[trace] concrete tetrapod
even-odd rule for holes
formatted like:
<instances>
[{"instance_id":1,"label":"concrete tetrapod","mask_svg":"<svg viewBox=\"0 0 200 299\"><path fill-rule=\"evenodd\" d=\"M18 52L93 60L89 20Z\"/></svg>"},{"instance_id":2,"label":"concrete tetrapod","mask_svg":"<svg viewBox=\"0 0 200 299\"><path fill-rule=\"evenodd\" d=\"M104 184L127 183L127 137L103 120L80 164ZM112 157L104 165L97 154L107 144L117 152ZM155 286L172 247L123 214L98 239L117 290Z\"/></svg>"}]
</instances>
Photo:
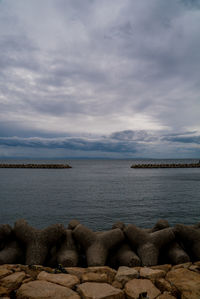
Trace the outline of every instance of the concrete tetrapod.
<instances>
[{"instance_id":1,"label":"concrete tetrapod","mask_svg":"<svg viewBox=\"0 0 200 299\"><path fill-rule=\"evenodd\" d=\"M22 249L19 244L16 240L12 240L7 243L6 244L4 248L0 251L0 265L5 264L23 264L24 262L24 254Z\"/></svg>"},{"instance_id":2,"label":"concrete tetrapod","mask_svg":"<svg viewBox=\"0 0 200 299\"><path fill-rule=\"evenodd\" d=\"M126 266L130 267L139 266L141 263L140 259L136 254L131 248L127 242L126 241L119 245L119 246L113 253L112 251L109 257L109 261L112 266L112 267L117 268L120 266ZM118 228L122 230L122 232L125 228L126 227L124 223L120 221L113 224L112 229L114 229Z\"/></svg>"},{"instance_id":3,"label":"concrete tetrapod","mask_svg":"<svg viewBox=\"0 0 200 299\"><path fill-rule=\"evenodd\" d=\"M73 230L68 229L66 231L65 229L65 234L64 239L63 239L61 244L62 244L57 253L57 263L60 264L65 267L73 267L77 266L79 257L78 256L78 252L73 238L72 231Z\"/></svg>"},{"instance_id":4,"label":"concrete tetrapod","mask_svg":"<svg viewBox=\"0 0 200 299\"><path fill-rule=\"evenodd\" d=\"M143 266L150 266L157 265L158 263L159 253L161 249L162 248L174 240L175 237L172 229L171 228L167 228L151 233L145 232L144 230L137 227L131 224L124 229L125 234L133 247L134 248L136 249L137 253L141 260Z\"/></svg>"},{"instance_id":5,"label":"concrete tetrapod","mask_svg":"<svg viewBox=\"0 0 200 299\"><path fill-rule=\"evenodd\" d=\"M155 232L169 227L170 226L168 221L164 219L159 219L161 220L158 220L151 230L151 232Z\"/></svg>"},{"instance_id":6,"label":"concrete tetrapod","mask_svg":"<svg viewBox=\"0 0 200 299\"><path fill-rule=\"evenodd\" d=\"M165 264L167 262L175 265L189 262L190 261L190 257L189 256L185 251L179 244L177 241L175 241L171 243L170 244L163 252L163 254L161 254L161 258L165 256L167 260L165 260Z\"/></svg>"},{"instance_id":7,"label":"concrete tetrapod","mask_svg":"<svg viewBox=\"0 0 200 299\"><path fill-rule=\"evenodd\" d=\"M80 223L79 225L77 225L73 231L73 234L76 240L84 250L86 255L87 263L88 266L104 266L106 262L109 252L113 247L117 245L124 240L124 236L123 232L119 229L115 229L97 234Z\"/></svg>"},{"instance_id":8,"label":"concrete tetrapod","mask_svg":"<svg viewBox=\"0 0 200 299\"><path fill-rule=\"evenodd\" d=\"M164 263L168 262L172 264L178 264L185 263L190 261L190 257L189 256L175 239L173 242L169 243L169 245L165 248L164 249L160 257L161 261ZM153 232L161 230L169 227L169 225L168 221L164 219L159 219L151 230L151 232Z\"/></svg>"},{"instance_id":9,"label":"concrete tetrapod","mask_svg":"<svg viewBox=\"0 0 200 299\"><path fill-rule=\"evenodd\" d=\"M5 245L10 236L11 236L12 232L12 227L10 225L6 224L1 224L0 227L0 251L3 247L4 248Z\"/></svg>"},{"instance_id":10,"label":"concrete tetrapod","mask_svg":"<svg viewBox=\"0 0 200 299\"><path fill-rule=\"evenodd\" d=\"M120 245L118 249L116 249L116 252L112 252L109 258L110 263L112 268L117 268L120 266L134 267L139 266L141 265L141 261L140 259L127 243L122 243L124 244Z\"/></svg>"},{"instance_id":11,"label":"concrete tetrapod","mask_svg":"<svg viewBox=\"0 0 200 299\"><path fill-rule=\"evenodd\" d=\"M20 219L15 223L14 230L16 237L25 245L26 249L26 254L25 263L29 265L33 265L37 264L39 265L43 265L46 259L47 255L50 250L62 237L65 233L65 229L63 225L59 224L52 225L42 230L36 229L30 226L24 219Z\"/></svg>"},{"instance_id":12,"label":"concrete tetrapod","mask_svg":"<svg viewBox=\"0 0 200 299\"><path fill-rule=\"evenodd\" d=\"M176 238L182 242L186 250L192 258L192 259L196 260L200 260L200 229L191 227L181 224L177 224L173 229L173 230L175 234Z\"/></svg>"},{"instance_id":13,"label":"concrete tetrapod","mask_svg":"<svg viewBox=\"0 0 200 299\"><path fill-rule=\"evenodd\" d=\"M18 243L15 239L15 237L13 233L13 230L11 226L6 224L2 224L4 225L0 225L0 264L5 264L18 263L23 262L23 253Z\"/></svg>"}]
</instances>

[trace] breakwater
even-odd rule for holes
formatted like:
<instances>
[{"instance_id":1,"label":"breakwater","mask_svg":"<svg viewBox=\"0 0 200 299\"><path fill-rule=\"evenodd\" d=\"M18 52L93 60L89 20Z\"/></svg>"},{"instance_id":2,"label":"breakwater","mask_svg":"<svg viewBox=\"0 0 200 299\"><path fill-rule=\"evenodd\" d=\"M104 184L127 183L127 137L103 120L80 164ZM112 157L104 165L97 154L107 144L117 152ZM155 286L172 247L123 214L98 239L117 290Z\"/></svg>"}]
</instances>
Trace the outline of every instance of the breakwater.
<instances>
[{"instance_id":1,"label":"breakwater","mask_svg":"<svg viewBox=\"0 0 200 299\"><path fill-rule=\"evenodd\" d=\"M151 168L149 169L154 168L200 168L200 163L193 163L187 164L187 163L185 164L134 164L130 167L133 168Z\"/></svg>"},{"instance_id":2,"label":"breakwater","mask_svg":"<svg viewBox=\"0 0 200 299\"><path fill-rule=\"evenodd\" d=\"M200 223L188 226L179 223L172 228L166 220L159 220L152 228L144 229L138 227L132 224L126 225L121 222L114 223L111 230L100 232L95 232L75 220L70 221L67 228L60 224L55 224L43 229L37 229L31 226L23 218L15 222L14 227L4 224L0 225L0 264L11 264L44 265L54 267L60 264L66 267L74 267L79 266L83 267L100 266L110 266L114 268L121 266L126 266L130 267L139 266L155 266L161 264L170 263L175 265L192 261L193 262L200 260Z\"/></svg>"},{"instance_id":3,"label":"breakwater","mask_svg":"<svg viewBox=\"0 0 200 299\"><path fill-rule=\"evenodd\" d=\"M11 164L3 163L5 164L0 164L0 168L35 168L39 169L37 168L48 169L58 169L73 168L70 165L66 164Z\"/></svg>"}]
</instances>

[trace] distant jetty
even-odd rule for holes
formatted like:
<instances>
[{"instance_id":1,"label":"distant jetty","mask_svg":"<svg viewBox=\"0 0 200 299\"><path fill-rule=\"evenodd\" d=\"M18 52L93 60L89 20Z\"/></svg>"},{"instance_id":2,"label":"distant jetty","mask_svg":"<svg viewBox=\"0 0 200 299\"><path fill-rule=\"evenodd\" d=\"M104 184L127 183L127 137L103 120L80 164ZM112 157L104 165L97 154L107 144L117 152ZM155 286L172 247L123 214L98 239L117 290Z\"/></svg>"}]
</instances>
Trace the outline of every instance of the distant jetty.
<instances>
[{"instance_id":1,"label":"distant jetty","mask_svg":"<svg viewBox=\"0 0 200 299\"><path fill-rule=\"evenodd\" d=\"M200 161L196 163L188 163L180 164L182 163L176 164L172 163L164 164L134 164L130 167L133 168L151 168L149 169L154 168L200 168Z\"/></svg>"},{"instance_id":2,"label":"distant jetty","mask_svg":"<svg viewBox=\"0 0 200 299\"><path fill-rule=\"evenodd\" d=\"M73 168L70 165L66 164L13 164L3 163L5 164L0 164L0 168L29 168L46 169L60 169Z\"/></svg>"}]
</instances>

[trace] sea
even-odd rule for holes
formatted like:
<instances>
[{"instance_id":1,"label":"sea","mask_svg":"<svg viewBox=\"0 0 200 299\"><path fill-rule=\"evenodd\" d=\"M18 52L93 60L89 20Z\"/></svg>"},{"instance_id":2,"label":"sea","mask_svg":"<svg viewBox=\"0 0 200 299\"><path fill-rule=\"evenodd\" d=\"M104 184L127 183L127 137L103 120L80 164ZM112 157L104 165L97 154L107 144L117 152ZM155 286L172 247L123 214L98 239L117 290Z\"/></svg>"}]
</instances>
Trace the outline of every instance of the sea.
<instances>
[{"instance_id":1,"label":"sea","mask_svg":"<svg viewBox=\"0 0 200 299\"><path fill-rule=\"evenodd\" d=\"M131 223L143 228L150 228L160 219L167 219L171 226L178 223L193 224L200 221L200 168L179 168L157 169L133 169L130 165L141 163L195 163L199 160L185 160L127 159L120 160L108 159L94 159L30 160L7 160L3 159L0 163L67 163L71 165L72 169L8 169L0 168L0 224L7 224L14 225L15 221L22 218L26 219L32 227L43 228L56 223L62 223L67 227L70 220L77 219L92 230L101 231L111 229L115 222L121 221L127 224Z\"/></svg>"}]
</instances>

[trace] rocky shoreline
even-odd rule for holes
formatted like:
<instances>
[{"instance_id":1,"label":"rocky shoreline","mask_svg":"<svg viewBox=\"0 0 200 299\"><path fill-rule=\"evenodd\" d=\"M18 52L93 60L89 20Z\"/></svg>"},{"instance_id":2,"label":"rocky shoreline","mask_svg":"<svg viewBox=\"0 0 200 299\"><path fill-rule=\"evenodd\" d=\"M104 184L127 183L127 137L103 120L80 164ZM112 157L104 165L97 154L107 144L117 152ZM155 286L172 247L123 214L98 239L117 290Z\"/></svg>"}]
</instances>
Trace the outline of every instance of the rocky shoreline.
<instances>
[{"instance_id":1,"label":"rocky shoreline","mask_svg":"<svg viewBox=\"0 0 200 299\"><path fill-rule=\"evenodd\" d=\"M37 265L33 266L23 265L18 264L12 265L0 265L0 298L5 299L11 298L22 299L42 299L46 298L51 299L82 299L142 299L146 298L153 299L173 299L177 298L186 299L196 299L200 298L200 261L193 263L190 262L174 266L168 264L149 267L129 267L121 266L116 270L106 266L82 268L78 267L67 267L56 269Z\"/></svg>"},{"instance_id":2,"label":"rocky shoreline","mask_svg":"<svg viewBox=\"0 0 200 299\"><path fill-rule=\"evenodd\" d=\"M166 220L160 220L151 228L140 228L132 224L126 225L121 222L114 223L111 230L100 232L95 232L75 220L70 221L67 228L60 224L55 224L43 229L37 229L31 226L23 218L15 222L14 228L7 224L0 225L0 298L16 298L20 299L31 298L56 298L111 299L135 299L150 298L168 299L176 298L187 299L200 298L200 223L189 225L177 224L172 228ZM68 281L74 281L71 285Z\"/></svg>"}]
</instances>

